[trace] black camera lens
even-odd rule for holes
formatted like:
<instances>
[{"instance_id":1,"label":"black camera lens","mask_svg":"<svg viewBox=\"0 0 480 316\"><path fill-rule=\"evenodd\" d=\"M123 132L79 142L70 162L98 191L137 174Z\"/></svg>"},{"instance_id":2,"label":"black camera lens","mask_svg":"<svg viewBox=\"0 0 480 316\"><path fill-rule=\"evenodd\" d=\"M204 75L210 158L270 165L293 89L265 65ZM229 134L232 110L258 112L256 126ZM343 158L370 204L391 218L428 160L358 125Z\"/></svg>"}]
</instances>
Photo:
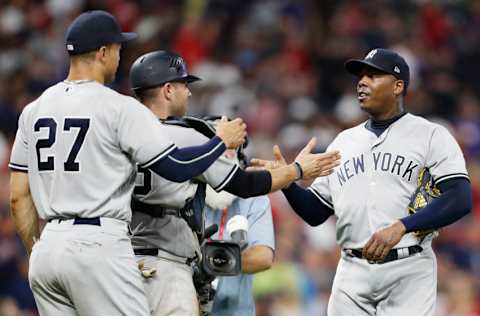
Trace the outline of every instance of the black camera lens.
<instances>
[{"instance_id":1,"label":"black camera lens","mask_svg":"<svg viewBox=\"0 0 480 316\"><path fill-rule=\"evenodd\" d=\"M241 269L240 247L237 243L222 241L217 241L210 241L202 248L203 258L203 268L207 273L218 276L223 275L235 275L239 273Z\"/></svg>"},{"instance_id":2,"label":"black camera lens","mask_svg":"<svg viewBox=\"0 0 480 316\"><path fill-rule=\"evenodd\" d=\"M233 267L235 266L236 261L234 255L227 249L214 249L207 257L212 269L212 270L225 272L229 270Z\"/></svg>"},{"instance_id":3,"label":"black camera lens","mask_svg":"<svg viewBox=\"0 0 480 316\"><path fill-rule=\"evenodd\" d=\"M223 269L228 268L232 266L232 262L234 259L230 253L225 249L217 249L212 252L210 257L209 258L210 263L216 268L219 269Z\"/></svg>"}]
</instances>

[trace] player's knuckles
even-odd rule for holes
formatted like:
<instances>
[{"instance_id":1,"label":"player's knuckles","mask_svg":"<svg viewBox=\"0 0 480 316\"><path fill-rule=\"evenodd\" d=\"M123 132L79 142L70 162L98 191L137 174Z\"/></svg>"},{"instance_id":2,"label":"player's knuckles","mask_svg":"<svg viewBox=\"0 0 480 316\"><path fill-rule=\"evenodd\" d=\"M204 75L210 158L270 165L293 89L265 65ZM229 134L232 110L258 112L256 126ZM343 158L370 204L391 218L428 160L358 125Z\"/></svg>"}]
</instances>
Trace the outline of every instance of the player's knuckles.
<instances>
[{"instance_id":1,"label":"player's knuckles","mask_svg":"<svg viewBox=\"0 0 480 316\"><path fill-rule=\"evenodd\" d=\"M380 244L376 247L376 248L374 252L373 253L374 257L378 258L382 255L383 251L386 248L384 247Z\"/></svg>"},{"instance_id":2,"label":"player's knuckles","mask_svg":"<svg viewBox=\"0 0 480 316\"><path fill-rule=\"evenodd\" d=\"M384 248L389 248L391 247L391 243L390 241L386 239L383 239L379 241L379 245L380 243L383 247Z\"/></svg>"},{"instance_id":3,"label":"player's knuckles","mask_svg":"<svg viewBox=\"0 0 480 316\"><path fill-rule=\"evenodd\" d=\"M372 259L375 258L377 253L378 249L379 248L375 247L371 249L368 253L368 257Z\"/></svg>"}]
</instances>

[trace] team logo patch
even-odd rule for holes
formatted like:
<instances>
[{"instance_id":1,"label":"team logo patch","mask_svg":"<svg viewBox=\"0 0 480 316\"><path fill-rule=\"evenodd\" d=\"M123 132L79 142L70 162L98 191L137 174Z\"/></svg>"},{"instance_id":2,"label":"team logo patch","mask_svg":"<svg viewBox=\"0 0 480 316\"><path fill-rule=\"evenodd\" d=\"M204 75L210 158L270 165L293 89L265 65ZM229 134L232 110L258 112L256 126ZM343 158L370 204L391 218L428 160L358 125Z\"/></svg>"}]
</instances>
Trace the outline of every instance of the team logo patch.
<instances>
[{"instance_id":1,"label":"team logo patch","mask_svg":"<svg viewBox=\"0 0 480 316\"><path fill-rule=\"evenodd\" d=\"M395 66L394 71L394 72L399 73L400 73L400 70L398 66Z\"/></svg>"},{"instance_id":2,"label":"team logo patch","mask_svg":"<svg viewBox=\"0 0 480 316\"><path fill-rule=\"evenodd\" d=\"M177 69L177 71L183 67L184 63L183 59L180 57L174 57L176 58L172 58L170 62L170 67Z\"/></svg>"},{"instance_id":3,"label":"team logo patch","mask_svg":"<svg viewBox=\"0 0 480 316\"><path fill-rule=\"evenodd\" d=\"M73 51L74 50L74 46L71 44L67 44L67 50L69 51Z\"/></svg>"}]
</instances>

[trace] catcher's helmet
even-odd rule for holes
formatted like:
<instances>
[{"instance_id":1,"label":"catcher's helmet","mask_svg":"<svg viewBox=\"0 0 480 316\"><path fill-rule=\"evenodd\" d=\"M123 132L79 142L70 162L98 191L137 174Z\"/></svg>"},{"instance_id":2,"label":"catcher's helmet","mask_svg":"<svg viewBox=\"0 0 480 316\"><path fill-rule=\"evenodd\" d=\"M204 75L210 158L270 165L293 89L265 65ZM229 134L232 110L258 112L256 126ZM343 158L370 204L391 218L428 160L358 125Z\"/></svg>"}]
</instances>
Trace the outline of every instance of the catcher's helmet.
<instances>
[{"instance_id":1,"label":"catcher's helmet","mask_svg":"<svg viewBox=\"0 0 480 316\"><path fill-rule=\"evenodd\" d=\"M176 81L193 82L201 79L198 77L188 74L185 62L181 56L173 52L160 50L141 55L132 65L130 71L130 79L133 92L156 87L168 82Z\"/></svg>"}]
</instances>

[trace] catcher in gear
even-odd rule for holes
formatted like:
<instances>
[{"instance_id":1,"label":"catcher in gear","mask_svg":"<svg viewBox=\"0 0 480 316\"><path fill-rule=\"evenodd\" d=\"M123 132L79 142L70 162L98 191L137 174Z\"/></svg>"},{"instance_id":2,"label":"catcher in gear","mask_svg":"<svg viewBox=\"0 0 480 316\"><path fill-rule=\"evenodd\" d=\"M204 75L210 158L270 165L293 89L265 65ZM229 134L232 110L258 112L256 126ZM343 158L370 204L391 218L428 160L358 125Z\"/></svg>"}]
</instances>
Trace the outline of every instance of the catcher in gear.
<instances>
[{"instance_id":1,"label":"catcher in gear","mask_svg":"<svg viewBox=\"0 0 480 316\"><path fill-rule=\"evenodd\" d=\"M193 283L191 263L201 257L198 236L203 234L204 221L205 188L207 184L217 191L224 190L241 197L259 196L285 187L299 178L307 179L329 174L336 165L339 157L338 152L319 154L310 154L311 144L299 155L297 162L272 171L260 171L246 172L235 162L222 156L214 164L198 177L182 183L174 183L143 168L138 169L137 183L132 200L133 217L131 222L132 242L137 260L142 267L147 298L153 315L198 315L198 303ZM163 127L163 133L167 134L179 144L185 146L200 144L214 135L209 124L203 120L185 117L190 95L189 84L200 79L189 74L184 61L178 54L166 51L154 51L139 57L133 64L130 71L132 89L137 96L159 119Z\"/></svg>"},{"instance_id":2,"label":"catcher in gear","mask_svg":"<svg viewBox=\"0 0 480 316\"><path fill-rule=\"evenodd\" d=\"M434 236L431 232L456 221L470 212L472 205L471 187L462 152L454 138L443 126L406 112L404 105L404 100L410 80L408 65L401 56L390 50L378 48L371 51L362 59L349 60L345 65L346 70L358 78L357 91L359 107L369 115L369 119L355 127L342 131L329 146L327 150L340 150L342 154L341 164L331 176L316 179L307 190L294 185L282 190L295 212L311 225L320 225L332 215L336 216L337 240L343 250L334 281L328 307L328 316L360 315L393 316L410 315L433 316L435 311L437 274L435 256L430 245ZM286 163L277 148L275 161L256 160L255 164L269 168Z\"/></svg>"}]
</instances>

